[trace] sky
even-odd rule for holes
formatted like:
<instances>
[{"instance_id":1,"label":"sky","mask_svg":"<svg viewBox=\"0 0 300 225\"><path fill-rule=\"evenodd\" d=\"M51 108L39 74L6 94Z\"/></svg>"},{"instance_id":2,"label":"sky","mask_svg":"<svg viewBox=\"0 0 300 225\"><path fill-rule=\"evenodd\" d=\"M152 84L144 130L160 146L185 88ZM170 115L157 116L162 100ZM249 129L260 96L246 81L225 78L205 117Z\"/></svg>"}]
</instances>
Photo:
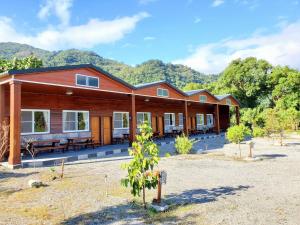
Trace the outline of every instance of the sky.
<instances>
[{"instance_id":1,"label":"sky","mask_svg":"<svg viewBox=\"0 0 300 225\"><path fill-rule=\"evenodd\" d=\"M28 44L40 48L54 51L74 48L94 51L104 57L120 61L130 65L136 65L150 59L159 59L167 62L183 64L203 73L220 73L233 59L251 56L267 60L274 65L288 65L294 68L300 69L300 0L87 0L0 0L0 42L15 42Z\"/></svg>"}]
</instances>

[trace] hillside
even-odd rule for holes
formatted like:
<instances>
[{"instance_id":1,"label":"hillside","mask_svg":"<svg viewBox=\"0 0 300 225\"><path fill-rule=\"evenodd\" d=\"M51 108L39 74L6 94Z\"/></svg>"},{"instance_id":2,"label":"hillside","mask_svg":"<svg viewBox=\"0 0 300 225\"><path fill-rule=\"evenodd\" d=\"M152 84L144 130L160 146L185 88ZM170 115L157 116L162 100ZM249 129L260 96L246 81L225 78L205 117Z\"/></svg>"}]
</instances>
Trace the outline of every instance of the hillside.
<instances>
[{"instance_id":1,"label":"hillside","mask_svg":"<svg viewBox=\"0 0 300 225\"><path fill-rule=\"evenodd\" d=\"M135 84L149 82L160 80L166 80L181 88L187 83L191 82L200 83L206 83L211 81L215 81L218 77L217 75L205 75L183 65L176 65L169 63L165 63L159 60L150 60L133 67L117 61L104 58L95 53L96 52L72 49L61 51L49 51L33 47L28 45L9 42L7 43L0 43L0 58L5 59L11 59L15 57L22 58L32 54L43 60L44 66L56 66L77 64L90 63L94 64L132 84Z\"/></svg>"}]
</instances>

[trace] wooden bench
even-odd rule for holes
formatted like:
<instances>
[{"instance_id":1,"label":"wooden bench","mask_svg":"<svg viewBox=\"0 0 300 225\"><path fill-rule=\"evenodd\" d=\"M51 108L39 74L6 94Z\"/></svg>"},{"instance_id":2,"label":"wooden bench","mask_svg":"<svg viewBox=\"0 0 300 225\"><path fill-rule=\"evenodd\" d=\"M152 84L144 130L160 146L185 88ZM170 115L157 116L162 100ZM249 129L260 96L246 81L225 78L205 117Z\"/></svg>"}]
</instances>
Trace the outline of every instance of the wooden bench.
<instances>
[{"instance_id":1,"label":"wooden bench","mask_svg":"<svg viewBox=\"0 0 300 225\"><path fill-rule=\"evenodd\" d=\"M96 143L94 142L93 137L79 137L75 138L68 138L67 141L68 139L67 146L68 151L70 147L72 147L74 151L77 146L80 150L81 147L85 147L86 148L90 146L91 147L94 149Z\"/></svg>"},{"instance_id":2,"label":"wooden bench","mask_svg":"<svg viewBox=\"0 0 300 225\"><path fill-rule=\"evenodd\" d=\"M62 145L60 144L60 140L52 139L48 139L50 140L31 141L26 144L26 150L30 151L30 153L34 156L35 156L40 152L46 151L50 151L52 152L55 150L61 150L64 152L65 148L66 150L66 145Z\"/></svg>"}]
</instances>

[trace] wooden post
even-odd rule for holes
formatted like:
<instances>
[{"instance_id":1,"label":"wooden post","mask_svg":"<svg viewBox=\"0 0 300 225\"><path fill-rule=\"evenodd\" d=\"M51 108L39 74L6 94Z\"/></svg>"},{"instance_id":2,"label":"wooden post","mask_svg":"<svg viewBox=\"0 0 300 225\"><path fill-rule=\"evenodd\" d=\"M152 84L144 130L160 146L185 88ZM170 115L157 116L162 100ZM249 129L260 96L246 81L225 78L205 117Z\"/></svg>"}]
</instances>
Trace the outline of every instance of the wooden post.
<instances>
[{"instance_id":1,"label":"wooden post","mask_svg":"<svg viewBox=\"0 0 300 225\"><path fill-rule=\"evenodd\" d=\"M130 116L130 146L134 140L135 142L136 128L136 116L135 99L135 95L131 95L130 98L130 106L131 104L129 116Z\"/></svg>"},{"instance_id":2,"label":"wooden post","mask_svg":"<svg viewBox=\"0 0 300 225\"><path fill-rule=\"evenodd\" d=\"M4 85L0 85L0 124L4 121L5 115L5 89Z\"/></svg>"},{"instance_id":3,"label":"wooden post","mask_svg":"<svg viewBox=\"0 0 300 225\"><path fill-rule=\"evenodd\" d=\"M184 132L187 137L188 135L188 121L189 117L188 116L188 102L186 101L184 101L184 115L183 113L184 121Z\"/></svg>"},{"instance_id":4,"label":"wooden post","mask_svg":"<svg viewBox=\"0 0 300 225\"><path fill-rule=\"evenodd\" d=\"M240 119L239 106L236 106L235 108L236 118L236 122L238 126L240 123Z\"/></svg>"},{"instance_id":5,"label":"wooden post","mask_svg":"<svg viewBox=\"0 0 300 225\"><path fill-rule=\"evenodd\" d=\"M21 82L11 81L10 84L10 150L8 162L10 167L15 168L20 166L21 162L21 153L20 149L21 133Z\"/></svg>"},{"instance_id":6,"label":"wooden post","mask_svg":"<svg viewBox=\"0 0 300 225\"><path fill-rule=\"evenodd\" d=\"M220 129L219 114L219 106L217 103L215 106L215 131L218 135L220 133Z\"/></svg>"}]
</instances>

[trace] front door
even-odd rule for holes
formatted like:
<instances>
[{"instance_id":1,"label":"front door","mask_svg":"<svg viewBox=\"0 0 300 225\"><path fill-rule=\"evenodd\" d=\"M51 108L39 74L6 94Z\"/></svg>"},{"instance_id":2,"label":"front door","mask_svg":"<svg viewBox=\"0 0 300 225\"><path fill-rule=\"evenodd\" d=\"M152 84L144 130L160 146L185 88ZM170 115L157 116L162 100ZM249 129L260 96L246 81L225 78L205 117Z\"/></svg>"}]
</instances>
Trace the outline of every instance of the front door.
<instances>
[{"instance_id":1,"label":"front door","mask_svg":"<svg viewBox=\"0 0 300 225\"><path fill-rule=\"evenodd\" d=\"M100 143L100 117L94 116L95 117L91 117L91 133L93 138L96 143Z\"/></svg>"},{"instance_id":2,"label":"front door","mask_svg":"<svg viewBox=\"0 0 300 225\"><path fill-rule=\"evenodd\" d=\"M160 135L163 135L164 133L163 122L163 118L164 117L160 116L158 118L158 130L160 133Z\"/></svg>"},{"instance_id":3,"label":"front door","mask_svg":"<svg viewBox=\"0 0 300 225\"><path fill-rule=\"evenodd\" d=\"M112 121L111 117L103 117L103 143L104 145L108 145L111 144L112 134L112 129L111 122L112 124L111 120Z\"/></svg>"}]
</instances>

